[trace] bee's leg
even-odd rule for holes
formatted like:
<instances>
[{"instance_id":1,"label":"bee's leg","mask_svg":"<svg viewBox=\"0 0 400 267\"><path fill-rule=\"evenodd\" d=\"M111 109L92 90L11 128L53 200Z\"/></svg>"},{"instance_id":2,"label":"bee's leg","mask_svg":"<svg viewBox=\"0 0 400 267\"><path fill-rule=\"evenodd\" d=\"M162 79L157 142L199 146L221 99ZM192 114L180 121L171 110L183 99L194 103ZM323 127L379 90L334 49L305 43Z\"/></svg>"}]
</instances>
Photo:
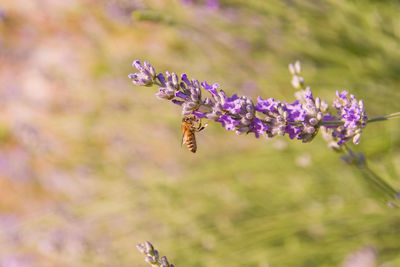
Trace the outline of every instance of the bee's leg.
<instances>
[{"instance_id":1,"label":"bee's leg","mask_svg":"<svg viewBox=\"0 0 400 267\"><path fill-rule=\"evenodd\" d=\"M198 132L199 132L205 129L208 125L207 122L203 127L201 122L201 120L196 130Z\"/></svg>"}]
</instances>

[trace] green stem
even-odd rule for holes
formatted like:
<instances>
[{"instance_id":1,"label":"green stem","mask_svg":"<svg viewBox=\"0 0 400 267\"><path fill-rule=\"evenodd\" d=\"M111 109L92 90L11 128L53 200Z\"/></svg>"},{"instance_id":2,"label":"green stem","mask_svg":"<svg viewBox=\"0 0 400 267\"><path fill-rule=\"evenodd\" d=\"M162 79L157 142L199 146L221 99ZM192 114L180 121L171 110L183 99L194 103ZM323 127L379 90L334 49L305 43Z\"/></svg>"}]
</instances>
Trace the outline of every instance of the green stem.
<instances>
[{"instance_id":1,"label":"green stem","mask_svg":"<svg viewBox=\"0 0 400 267\"><path fill-rule=\"evenodd\" d=\"M395 112L397 113L394 113L382 116L372 118L368 120L368 123L378 122L379 121L383 121L391 119L400 118L400 112ZM339 126L344 124L344 122L342 121L322 121L318 124L321 126ZM288 124L296 126L303 124L300 122L288 122Z\"/></svg>"},{"instance_id":2,"label":"green stem","mask_svg":"<svg viewBox=\"0 0 400 267\"><path fill-rule=\"evenodd\" d=\"M400 118L400 112L395 112L397 113L394 113L386 115L373 118L368 120L368 123L380 121L383 121L396 118Z\"/></svg>"}]
</instances>

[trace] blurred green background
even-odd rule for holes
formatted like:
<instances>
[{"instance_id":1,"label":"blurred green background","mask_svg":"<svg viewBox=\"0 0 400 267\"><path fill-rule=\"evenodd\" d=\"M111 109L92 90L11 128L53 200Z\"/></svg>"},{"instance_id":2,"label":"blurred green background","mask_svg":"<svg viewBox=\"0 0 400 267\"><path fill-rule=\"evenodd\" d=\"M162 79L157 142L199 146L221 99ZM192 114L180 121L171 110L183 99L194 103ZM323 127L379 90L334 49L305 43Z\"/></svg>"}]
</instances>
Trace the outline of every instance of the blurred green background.
<instances>
[{"instance_id":1,"label":"blurred green background","mask_svg":"<svg viewBox=\"0 0 400 267\"><path fill-rule=\"evenodd\" d=\"M155 98L156 88L134 87L126 76L133 71L131 64L134 59L150 61L158 72L188 73L189 77L219 83L225 91L249 96L294 101L287 64L301 59L306 83L311 86L313 93L331 103L335 90L347 89L365 102L369 117L400 111L400 3L396 1L378 1L222 0L212 7L208 1L136 0L103 0L37 1L5 0L0 3L0 266L147 266L135 245L147 239L176 266L339 266L349 254L366 246L375 247L378 266L400 266L400 209L389 208L386 200L376 188L370 187L358 169L343 163L335 152L329 150L320 136L307 145L281 136L270 140L251 136L237 136L213 122L197 136L199 150L195 155L181 147L180 110L178 106ZM364 152L372 169L396 188L400 188L400 120L370 124L364 131L361 144L353 149Z\"/></svg>"}]
</instances>

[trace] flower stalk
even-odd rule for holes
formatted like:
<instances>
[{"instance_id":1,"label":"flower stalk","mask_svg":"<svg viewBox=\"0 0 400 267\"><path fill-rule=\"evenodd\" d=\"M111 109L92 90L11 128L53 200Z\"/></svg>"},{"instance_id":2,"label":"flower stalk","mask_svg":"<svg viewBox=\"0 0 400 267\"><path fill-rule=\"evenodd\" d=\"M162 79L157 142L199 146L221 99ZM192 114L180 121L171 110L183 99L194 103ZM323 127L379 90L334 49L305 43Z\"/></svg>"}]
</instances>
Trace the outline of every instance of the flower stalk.
<instances>
[{"instance_id":1,"label":"flower stalk","mask_svg":"<svg viewBox=\"0 0 400 267\"><path fill-rule=\"evenodd\" d=\"M134 60L132 66L139 71L128 76L135 85L150 87L156 85L159 89L156 95L159 99L168 100L181 107L183 116L193 116L197 119L209 119L221 124L227 131L234 131L238 134L254 134L256 138L263 136L270 138L279 135L288 135L290 139L297 139L303 142L310 142L320 131L328 142L328 146L335 150L342 150L344 144L351 140L355 144L359 144L362 131L368 123L386 120L400 117L400 112L369 119L362 100L357 100L354 95L350 94L346 91L336 92L336 97L330 106L323 100L318 97L314 97L309 86L305 85L304 79L301 75L301 65L299 61L289 65L289 70L292 75L291 85L298 90L295 94L297 100L291 103L277 100L273 98L264 99L259 96L256 102L245 96L240 96L236 94L229 96L223 91L217 83L209 84L205 81L201 82L195 79L189 79L186 74L182 74L179 79L177 74L173 72L157 73L151 63ZM204 91L208 92L210 96L204 97Z\"/></svg>"}]
</instances>

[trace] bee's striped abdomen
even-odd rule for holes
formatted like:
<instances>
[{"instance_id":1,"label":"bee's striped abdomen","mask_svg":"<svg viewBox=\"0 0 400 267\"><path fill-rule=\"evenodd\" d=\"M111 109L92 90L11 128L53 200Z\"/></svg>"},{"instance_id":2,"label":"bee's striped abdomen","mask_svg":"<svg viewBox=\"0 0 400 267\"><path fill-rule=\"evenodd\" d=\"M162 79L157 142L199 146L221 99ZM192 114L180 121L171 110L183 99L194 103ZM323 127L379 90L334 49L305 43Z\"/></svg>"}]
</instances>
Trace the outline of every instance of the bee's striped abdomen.
<instances>
[{"instance_id":1,"label":"bee's striped abdomen","mask_svg":"<svg viewBox=\"0 0 400 267\"><path fill-rule=\"evenodd\" d=\"M188 150L194 153L196 152L197 148L196 141L194 133L188 133L186 142Z\"/></svg>"}]
</instances>

